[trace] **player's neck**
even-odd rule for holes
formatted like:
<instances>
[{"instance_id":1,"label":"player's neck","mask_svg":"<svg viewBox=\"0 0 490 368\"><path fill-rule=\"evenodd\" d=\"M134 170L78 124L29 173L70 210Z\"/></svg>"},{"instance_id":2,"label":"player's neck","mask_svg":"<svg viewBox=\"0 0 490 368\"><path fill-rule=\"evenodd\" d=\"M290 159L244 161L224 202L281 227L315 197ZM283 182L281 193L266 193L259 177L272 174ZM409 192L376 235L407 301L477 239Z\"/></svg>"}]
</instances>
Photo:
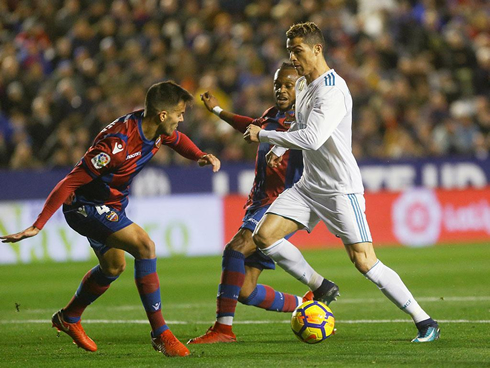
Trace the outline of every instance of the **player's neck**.
<instances>
[{"instance_id":1,"label":"player's neck","mask_svg":"<svg viewBox=\"0 0 490 368\"><path fill-rule=\"evenodd\" d=\"M309 74L305 76L308 85L309 84L325 73L330 70L330 68L326 62L325 60L321 60Z\"/></svg>"},{"instance_id":2,"label":"player's neck","mask_svg":"<svg viewBox=\"0 0 490 368\"><path fill-rule=\"evenodd\" d=\"M159 126L160 128L159 124L155 123L151 118L144 117L142 120L142 131L145 138L149 140L155 140L161 133L158 132Z\"/></svg>"}]
</instances>

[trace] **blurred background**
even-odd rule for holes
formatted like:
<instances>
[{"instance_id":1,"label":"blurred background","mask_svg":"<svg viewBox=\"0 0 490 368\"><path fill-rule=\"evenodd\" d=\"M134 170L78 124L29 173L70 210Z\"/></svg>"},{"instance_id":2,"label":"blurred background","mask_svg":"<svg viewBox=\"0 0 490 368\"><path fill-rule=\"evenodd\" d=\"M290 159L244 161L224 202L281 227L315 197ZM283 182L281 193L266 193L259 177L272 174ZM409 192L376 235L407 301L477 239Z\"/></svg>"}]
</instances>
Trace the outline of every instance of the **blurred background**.
<instances>
[{"instance_id":1,"label":"blurred background","mask_svg":"<svg viewBox=\"0 0 490 368\"><path fill-rule=\"evenodd\" d=\"M447 231L447 242L452 239L454 226L478 232L479 239L489 239L490 197L488 190L490 174L490 4L484 0L381 0L261 0L253 1L185 0L133 0L95 1L73 0L0 0L0 200L44 199L54 185L77 163L99 131L117 117L142 107L146 90L155 82L172 79L188 89L196 98L194 107L188 111L180 128L204 151L216 154L223 162L223 174L212 176L167 149L161 149L152 162L156 168L141 175L144 179L134 184L137 195L154 195L194 192L213 193L228 202L228 195L244 195L250 190L256 146L246 144L240 135L202 107L198 94L209 89L218 98L223 109L257 118L273 104L272 81L275 70L287 57L285 32L294 22L313 21L325 32L327 61L347 82L354 100L353 151L362 168L367 192L388 196L415 188L431 190L415 196L402 220L391 212L381 219L374 213L370 222L381 220L379 234L389 231L395 234L385 243L402 243L390 222L403 221L419 233L434 215L440 227L437 236L421 243L435 243ZM439 188L463 191L462 202L442 202ZM433 198L438 202L436 214L426 206ZM4 215L2 232L11 231L4 223L12 215ZM238 222L242 215L241 206L236 206ZM393 198L385 204L388 209L397 201ZM474 197L474 205L467 200Z\"/></svg>"},{"instance_id":2,"label":"blurred background","mask_svg":"<svg viewBox=\"0 0 490 368\"><path fill-rule=\"evenodd\" d=\"M181 84L196 96L196 106L187 115L181 129L202 148L226 161L254 160L255 147L245 144L241 137L202 108L198 96L203 90L212 90L224 108L256 118L273 104L272 77L279 64L288 57L285 47L285 32L293 23L308 20L316 22L325 33L327 62L347 81L354 99L354 152L357 158L393 158L456 155L487 157L490 147L490 13L488 1L437 1L351 0L315 1L272 0L249 1L189 0L103 1L63 0L45 1L1 1L0 94L0 166L11 169L69 167L78 161L97 133L115 118L142 106L147 88L157 81L172 79ZM161 150L156 163L168 165L179 161L170 150Z\"/></svg>"}]
</instances>

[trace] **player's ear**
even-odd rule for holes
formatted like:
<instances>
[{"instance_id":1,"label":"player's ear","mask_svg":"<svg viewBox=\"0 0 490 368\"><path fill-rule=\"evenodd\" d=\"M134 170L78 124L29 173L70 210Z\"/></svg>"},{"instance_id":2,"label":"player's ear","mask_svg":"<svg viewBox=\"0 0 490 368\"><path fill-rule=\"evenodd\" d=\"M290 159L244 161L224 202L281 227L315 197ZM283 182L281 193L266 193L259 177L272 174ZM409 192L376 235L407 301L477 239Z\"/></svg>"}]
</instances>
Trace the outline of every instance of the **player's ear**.
<instances>
[{"instance_id":1,"label":"player's ear","mask_svg":"<svg viewBox=\"0 0 490 368\"><path fill-rule=\"evenodd\" d=\"M159 120L162 122L164 122L165 118L166 120L167 115L167 111L161 111L159 114Z\"/></svg>"}]
</instances>

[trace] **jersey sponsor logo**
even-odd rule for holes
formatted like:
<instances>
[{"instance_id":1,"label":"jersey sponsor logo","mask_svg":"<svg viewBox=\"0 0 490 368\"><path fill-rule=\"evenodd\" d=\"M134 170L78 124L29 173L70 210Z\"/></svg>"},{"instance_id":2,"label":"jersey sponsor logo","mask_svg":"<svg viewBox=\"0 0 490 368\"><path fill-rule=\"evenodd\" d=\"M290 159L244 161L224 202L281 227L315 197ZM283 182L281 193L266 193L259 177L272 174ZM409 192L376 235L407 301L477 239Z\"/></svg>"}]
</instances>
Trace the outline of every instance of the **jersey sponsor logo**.
<instances>
[{"instance_id":1,"label":"jersey sponsor logo","mask_svg":"<svg viewBox=\"0 0 490 368\"><path fill-rule=\"evenodd\" d=\"M123 145L120 143L115 143L114 147L112 151L112 154L116 154L122 151L123 151Z\"/></svg>"},{"instance_id":2,"label":"jersey sponsor logo","mask_svg":"<svg viewBox=\"0 0 490 368\"><path fill-rule=\"evenodd\" d=\"M118 219L118 214L116 212L112 211L106 215L106 217L109 221L113 222L117 222L119 218Z\"/></svg>"},{"instance_id":3,"label":"jersey sponsor logo","mask_svg":"<svg viewBox=\"0 0 490 368\"><path fill-rule=\"evenodd\" d=\"M91 161L91 162L95 169L100 169L106 166L110 163L111 159L109 155L106 153L102 152L92 158Z\"/></svg>"},{"instance_id":4,"label":"jersey sponsor logo","mask_svg":"<svg viewBox=\"0 0 490 368\"><path fill-rule=\"evenodd\" d=\"M126 160L128 160L141 155L141 151L136 152L129 155L127 155Z\"/></svg>"}]
</instances>

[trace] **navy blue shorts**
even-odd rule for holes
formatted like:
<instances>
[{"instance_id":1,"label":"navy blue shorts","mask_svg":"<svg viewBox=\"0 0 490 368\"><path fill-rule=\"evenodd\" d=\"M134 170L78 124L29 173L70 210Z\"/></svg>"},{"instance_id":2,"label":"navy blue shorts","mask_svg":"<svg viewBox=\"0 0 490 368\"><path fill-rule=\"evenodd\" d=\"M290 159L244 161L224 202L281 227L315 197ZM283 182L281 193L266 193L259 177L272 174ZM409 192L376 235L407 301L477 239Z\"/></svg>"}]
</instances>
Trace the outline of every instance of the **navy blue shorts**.
<instances>
[{"instance_id":1,"label":"navy blue shorts","mask_svg":"<svg viewBox=\"0 0 490 368\"><path fill-rule=\"evenodd\" d=\"M263 270L264 269L268 269L275 270L275 262L269 257L263 254L260 250L256 250L254 253L245 259L245 265ZM260 207L256 209L251 210L247 210L242 220L242 224L240 229L247 229L253 232L255 229L258 223L263 217L270 206ZM288 235L287 234L286 239L288 239L295 233L292 233Z\"/></svg>"},{"instance_id":2,"label":"navy blue shorts","mask_svg":"<svg viewBox=\"0 0 490 368\"><path fill-rule=\"evenodd\" d=\"M134 223L127 218L124 211L120 212L107 206L81 205L63 205L63 212L68 225L74 230L87 238L91 246L98 255L104 255L110 248L105 245L108 236Z\"/></svg>"}]
</instances>

